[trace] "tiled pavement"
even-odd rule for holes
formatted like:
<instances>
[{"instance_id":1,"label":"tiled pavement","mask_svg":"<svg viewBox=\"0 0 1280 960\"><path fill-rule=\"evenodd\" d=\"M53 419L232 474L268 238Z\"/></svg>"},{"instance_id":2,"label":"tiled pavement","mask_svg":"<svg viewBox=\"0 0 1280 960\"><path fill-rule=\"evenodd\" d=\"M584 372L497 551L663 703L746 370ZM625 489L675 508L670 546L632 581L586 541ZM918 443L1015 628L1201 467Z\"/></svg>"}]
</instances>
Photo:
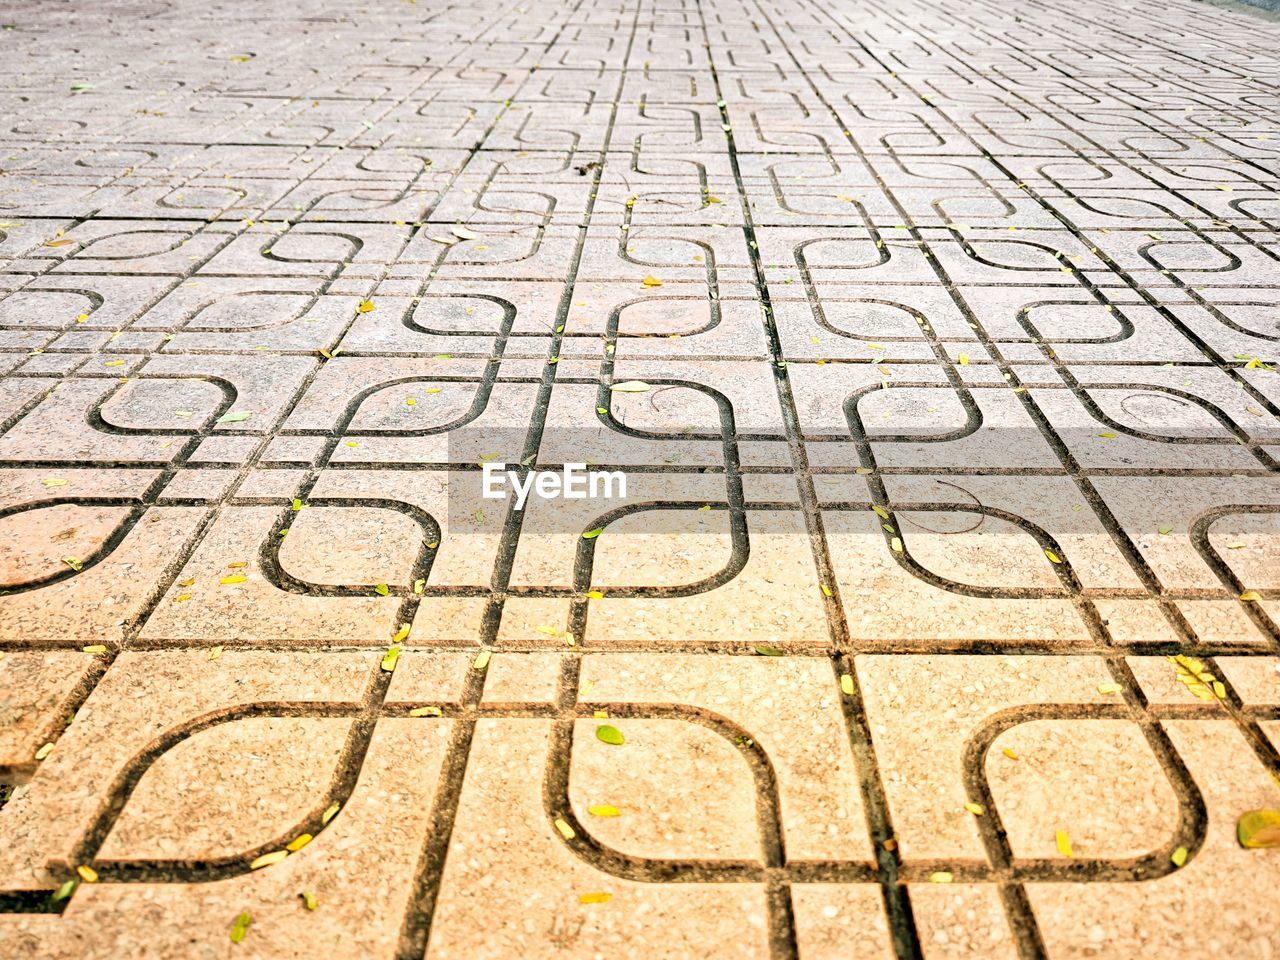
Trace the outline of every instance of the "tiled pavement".
<instances>
[{"instance_id":1,"label":"tiled pavement","mask_svg":"<svg viewBox=\"0 0 1280 960\"><path fill-rule=\"evenodd\" d=\"M1279 806L1280 342L1280 27L1262 17L1194 2L785 0L231 2L25 3L0 12L0 583L0 957L680 958L1274 957L1280 942L1280 851L1239 847L1235 821L1247 809ZM538 468L573 459L632 470L626 503L532 504L526 514L467 502L490 442Z\"/></svg>"}]
</instances>

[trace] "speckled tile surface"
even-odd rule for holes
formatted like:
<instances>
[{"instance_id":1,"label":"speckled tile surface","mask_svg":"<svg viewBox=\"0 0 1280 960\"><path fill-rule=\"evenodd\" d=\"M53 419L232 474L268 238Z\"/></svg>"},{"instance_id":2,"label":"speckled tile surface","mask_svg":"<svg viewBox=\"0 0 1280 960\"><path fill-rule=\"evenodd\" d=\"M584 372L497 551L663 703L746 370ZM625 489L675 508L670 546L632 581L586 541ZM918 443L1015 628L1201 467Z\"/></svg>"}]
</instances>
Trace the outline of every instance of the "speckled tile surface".
<instances>
[{"instance_id":1,"label":"speckled tile surface","mask_svg":"<svg viewBox=\"0 0 1280 960\"><path fill-rule=\"evenodd\" d=\"M1241 847L1238 818L1280 802L1280 23L1245 9L1197 2L658 0L52 3L18 0L0 11L0 958L136 958L995 960L1209 956L1273 960L1280 940L1280 850ZM500 461L517 483L577 462L626 475L628 489L606 499L486 499L483 478Z\"/></svg>"}]
</instances>

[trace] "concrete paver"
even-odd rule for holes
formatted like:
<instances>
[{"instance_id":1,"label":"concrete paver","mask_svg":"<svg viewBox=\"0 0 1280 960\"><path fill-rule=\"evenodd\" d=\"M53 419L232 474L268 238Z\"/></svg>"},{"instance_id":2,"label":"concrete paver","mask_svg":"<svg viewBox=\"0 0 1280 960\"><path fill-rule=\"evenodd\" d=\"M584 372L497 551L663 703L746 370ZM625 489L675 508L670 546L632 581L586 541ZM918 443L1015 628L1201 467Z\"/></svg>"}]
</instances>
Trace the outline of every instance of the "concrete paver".
<instances>
[{"instance_id":1,"label":"concrete paver","mask_svg":"<svg viewBox=\"0 0 1280 960\"><path fill-rule=\"evenodd\" d=\"M20 958L875 958L1273 957L1280 850L1241 848L1235 826L1245 810L1280 807L1280 241L1280 25L1255 11L1188 0L1154 4L734 0L292 3L43 4L22 0L4 11L0 55L0 956ZM490 500L480 495L485 466L502 461L519 478L574 462L627 474L628 491L613 498Z\"/></svg>"}]
</instances>

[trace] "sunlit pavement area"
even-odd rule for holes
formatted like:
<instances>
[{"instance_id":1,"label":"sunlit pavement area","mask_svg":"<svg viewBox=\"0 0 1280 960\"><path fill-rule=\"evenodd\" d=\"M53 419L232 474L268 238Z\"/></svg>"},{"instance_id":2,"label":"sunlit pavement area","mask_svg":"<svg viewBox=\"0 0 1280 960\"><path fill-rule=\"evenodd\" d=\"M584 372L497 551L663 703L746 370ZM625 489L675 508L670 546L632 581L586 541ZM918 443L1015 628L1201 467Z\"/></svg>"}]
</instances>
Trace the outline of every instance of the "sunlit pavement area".
<instances>
[{"instance_id":1,"label":"sunlit pavement area","mask_svg":"<svg viewBox=\"0 0 1280 960\"><path fill-rule=\"evenodd\" d=\"M7 958L842 958L1266 958L1280 944L1280 828L1259 812L1280 807L1280 240L1280 22L1249 8L1195 2L783 0L47 3L24 0L0 14L0 954ZM573 462L625 475L626 495L514 502L480 495L485 466L503 463L517 481Z\"/></svg>"}]
</instances>

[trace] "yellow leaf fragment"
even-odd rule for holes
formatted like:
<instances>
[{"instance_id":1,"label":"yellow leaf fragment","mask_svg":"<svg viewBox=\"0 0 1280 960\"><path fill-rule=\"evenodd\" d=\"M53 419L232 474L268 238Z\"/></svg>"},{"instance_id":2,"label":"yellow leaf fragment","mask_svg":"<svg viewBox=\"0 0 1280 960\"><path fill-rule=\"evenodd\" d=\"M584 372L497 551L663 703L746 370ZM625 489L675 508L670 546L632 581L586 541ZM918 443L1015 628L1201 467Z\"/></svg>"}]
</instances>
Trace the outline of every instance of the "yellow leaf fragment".
<instances>
[{"instance_id":1,"label":"yellow leaf fragment","mask_svg":"<svg viewBox=\"0 0 1280 960\"><path fill-rule=\"evenodd\" d=\"M287 858L289 854L287 850L278 850L262 855L254 859L249 865L251 870L256 870L282 861Z\"/></svg>"},{"instance_id":2,"label":"yellow leaf fragment","mask_svg":"<svg viewBox=\"0 0 1280 960\"><path fill-rule=\"evenodd\" d=\"M108 652L108 648L102 644L93 644L81 648L84 653L95 655L101 655Z\"/></svg>"},{"instance_id":3,"label":"yellow leaf fragment","mask_svg":"<svg viewBox=\"0 0 1280 960\"><path fill-rule=\"evenodd\" d=\"M622 745L625 741L623 734L616 727L606 724L601 724L596 727L595 735L598 740L604 743L617 746Z\"/></svg>"},{"instance_id":4,"label":"yellow leaf fragment","mask_svg":"<svg viewBox=\"0 0 1280 960\"><path fill-rule=\"evenodd\" d=\"M411 709L409 712L409 717L421 717L425 716L436 717L440 717L443 715L441 706L424 706Z\"/></svg>"},{"instance_id":5,"label":"yellow leaf fragment","mask_svg":"<svg viewBox=\"0 0 1280 960\"><path fill-rule=\"evenodd\" d=\"M1259 848L1280 848L1280 809L1267 808L1248 811L1239 818L1237 825L1237 838L1241 847L1252 849Z\"/></svg>"},{"instance_id":6,"label":"yellow leaf fragment","mask_svg":"<svg viewBox=\"0 0 1280 960\"><path fill-rule=\"evenodd\" d=\"M309 844L314 839L312 834L303 833L287 844L286 849L289 852L296 852Z\"/></svg>"},{"instance_id":7,"label":"yellow leaf fragment","mask_svg":"<svg viewBox=\"0 0 1280 960\"><path fill-rule=\"evenodd\" d=\"M51 753L54 748L54 744L51 742L46 742L34 753L34 759L38 761L42 761Z\"/></svg>"},{"instance_id":8,"label":"yellow leaf fragment","mask_svg":"<svg viewBox=\"0 0 1280 960\"><path fill-rule=\"evenodd\" d=\"M230 938L233 943L239 943L243 941L252 923L252 919L251 914L247 911L243 911L236 917L230 932Z\"/></svg>"},{"instance_id":9,"label":"yellow leaf fragment","mask_svg":"<svg viewBox=\"0 0 1280 960\"><path fill-rule=\"evenodd\" d=\"M1066 831L1060 830L1055 830L1055 842L1058 853L1062 856L1067 857L1073 857L1074 855L1070 839Z\"/></svg>"},{"instance_id":10,"label":"yellow leaf fragment","mask_svg":"<svg viewBox=\"0 0 1280 960\"><path fill-rule=\"evenodd\" d=\"M380 667L385 672L392 672L395 670L402 647L397 643L391 645L385 652L381 660Z\"/></svg>"},{"instance_id":11,"label":"yellow leaf fragment","mask_svg":"<svg viewBox=\"0 0 1280 960\"><path fill-rule=\"evenodd\" d=\"M217 660L222 655L223 649L223 645L216 645L210 649L207 655L207 660L212 661Z\"/></svg>"},{"instance_id":12,"label":"yellow leaf fragment","mask_svg":"<svg viewBox=\"0 0 1280 960\"><path fill-rule=\"evenodd\" d=\"M1015 751L1007 747L1002 750L1003 755L1010 759L1015 761L1020 759L1019 755Z\"/></svg>"},{"instance_id":13,"label":"yellow leaf fragment","mask_svg":"<svg viewBox=\"0 0 1280 960\"><path fill-rule=\"evenodd\" d=\"M641 282L643 286L650 288L655 287L659 287L663 285L663 282L652 275L647 275Z\"/></svg>"},{"instance_id":14,"label":"yellow leaf fragment","mask_svg":"<svg viewBox=\"0 0 1280 960\"><path fill-rule=\"evenodd\" d=\"M481 650L474 660L472 665L474 670L479 671L485 670L490 661L492 653L490 649L486 648Z\"/></svg>"},{"instance_id":15,"label":"yellow leaf fragment","mask_svg":"<svg viewBox=\"0 0 1280 960\"><path fill-rule=\"evenodd\" d=\"M358 312L362 314L370 312L375 309L375 304L370 300L364 299L360 301L358 308Z\"/></svg>"},{"instance_id":16,"label":"yellow leaf fragment","mask_svg":"<svg viewBox=\"0 0 1280 960\"><path fill-rule=\"evenodd\" d=\"M327 825L337 814L341 808L341 804L337 802L333 802L323 813L321 819L322 825Z\"/></svg>"},{"instance_id":17,"label":"yellow leaf fragment","mask_svg":"<svg viewBox=\"0 0 1280 960\"><path fill-rule=\"evenodd\" d=\"M557 818L554 823L557 830L565 840L571 840L577 835L568 822L561 818Z\"/></svg>"},{"instance_id":18,"label":"yellow leaf fragment","mask_svg":"<svg viewBox=\"0 0 1280 960\"><path fill-rule=\"evenodd\" d=\"M606 804L600 804L598 805L592 805L588 807L588 813L594 816L605 818L611 818L620 816L620 811L615 806Z\"/></svg>"},{"instance_id":19,"label":"yellow leaf fragment","mask_svg":"<svg viewBox=\"0 0 1280 960\"><path fill-rule=\"evenodd\" d=\"M852 675L844 672L840 677L840 688L843 694L850 697L854 692L854 681Z\"/></svg>"},{"instance_id":20,"label":"yellow leaf fragment","mask_svg":"<svg viewBox=\"0 0 1280 960\"><path fill-rule=\"evenodd\" d=\"M1124 688L1118 683L1111 682L1098 685L1097 689L1100 694L1108 695L1118 693Z\"/></svg>"},{"instance_id":21,"label":"yellow leaf fragment","mask_svg":"<svg viewBox=\"0 0 1280 960\"><path fill-rule=\"evenodd\" d=\"M982 816L985 811L982 805L974 802L967 802L963 805L967 811L976 816Z\"/></svg>"},{"instance_id":22,"label":"yellow leaf fragment","mask_svg":"<svg viewBox=\"0 0 1280 960\"><path fill-rule=\"evenodd\" d=\"M1171 855L1170 859L1176 868L1180 868L1186 863L1189 851L1186 847L1178 847Z\"/></svg>"},{"instance_id":23,"label":"yellow leaf fragment","mask_svg":"<svg viewBox=\"0 0 1280 960\"><path fill-rule=\"evenodd\" d=\"M1252 590L1241 592L1239 599L1248 602L1256 602L1262 599L1259 593Z\"/></svg>"},{"instance_id":24,"label":"yellow leaf fragment","mask_svg":"<svg viewBox=\"0 0 1280 960\"><path fill-rule=\"evenodd\" d=\"M612 894L608 892L595 892L591 893L586 893L579 895L579 903L584 904L592 904L608 902L612 898Z\"/></svg>"},{"instance_id":25,"label":"yellow leaf fragment","mask_svg":"<svg viewBox=\"0 0 1280 960\"><path fill-rule=\"evenodd\" d=\"M243 575L231 575L220 579L219 583L222 585L233 585L245 582L248 578Z\"/></svg>"},{"instance_id":26,"label":"yellow leaf fragment","mask_svg":"<svg viewBox=\"0 0 1280 960\"><path fill-rule=\"evenodd\" d=\"M319 902L316 896L310 891L303 890L299 895L301 898L306 909L310 911L316 910L319 906Z\"/></svg>"},{"instance_id":27,"label":"yellow leaf fragment","mask_svg":"<svg viewBox=\"0 0 1280 960\"><path fill-rule=\"evenodd\" d=\"M952 873L948 871L934 871L928 878L930 883L944 884L948 884L952 882L954 878Z\"/></svg>"},{"instance_id":28,"label":"yellow leaf fragment","mask_svg":"<svg viewBox=\"0 0 1280 960\"><path fill-rule=\"evenodd\" d=\"M1054 564L1061 564L1063 559L1053 551L1045 548L1044 552L1047 558Z\"/></svg>"}]
</instances>

